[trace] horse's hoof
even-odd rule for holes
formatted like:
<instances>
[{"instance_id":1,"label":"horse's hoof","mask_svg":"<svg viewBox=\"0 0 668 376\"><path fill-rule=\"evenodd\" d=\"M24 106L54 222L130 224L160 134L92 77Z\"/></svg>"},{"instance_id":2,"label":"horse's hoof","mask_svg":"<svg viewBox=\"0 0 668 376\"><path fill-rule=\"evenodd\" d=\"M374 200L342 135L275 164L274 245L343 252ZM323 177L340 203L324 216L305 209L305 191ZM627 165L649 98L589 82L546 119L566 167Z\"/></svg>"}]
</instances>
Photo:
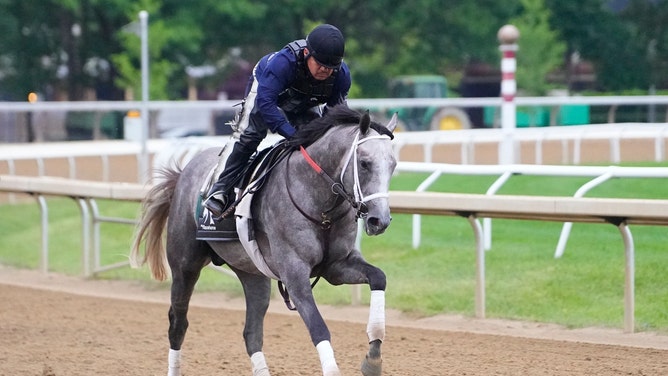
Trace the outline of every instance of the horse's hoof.
<instances>
[{"instance_id":1,"label":"horse's hoof","mask_svg":"<svg viewBox=\"0 0 668 376\"><path fill-rule=\"evenodd\" d=\"M253 376L270 376L270 374L268 368L264 368L256 370L253 371Z\"/></svg>"},{"instance_id":2,"label":"horse's hoof","mask_svg":"<svg viewBox=\"0 0 668 376\"><path fill-rule=\"evenodd\" d=\"M368 356L362 361L361 370L362 375L367 376L380 376L382 373L382 357L375 358L371 358Z\"/></svg>"}]
</instances>

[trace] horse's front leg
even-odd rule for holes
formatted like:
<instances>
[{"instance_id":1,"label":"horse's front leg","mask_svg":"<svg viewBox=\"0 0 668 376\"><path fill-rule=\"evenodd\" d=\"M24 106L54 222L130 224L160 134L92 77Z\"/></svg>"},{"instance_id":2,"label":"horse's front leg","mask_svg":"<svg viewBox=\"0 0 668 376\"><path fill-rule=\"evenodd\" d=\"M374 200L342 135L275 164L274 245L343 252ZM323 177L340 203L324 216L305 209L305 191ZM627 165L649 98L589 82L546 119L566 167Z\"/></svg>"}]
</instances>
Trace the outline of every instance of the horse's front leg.
<instances>
[{"instance_id":1,"label":"horse's front leg","mask_svg":"<svg viewBox=\"0 0 668 376\"><path fill-rule=\"evenodd\" d=\"M385 332L385 290L371 290L369 317L367 327L367 333L370 347L368 352L362 363L361 371L364 376L374 376L381 375L382 368L381 345L384 340Z\"/></svg>"},{"instance_id":2,"label":"horse's front leg","mask_svg":"<svg viewBox=\"0 0 668 376\"><path fill-rule=\"evenodd\" d=\"M365 261L359 252L355 252L345 260L332 264L324 276L331 284L337 285L344 284L358 284L367 283L370 288L370 304L369 317L367 325L367 334L369 342L369 350L364 359L361 366L361 371L364 376L379 376L382 372L382 367L381 346L385 336L385 300L386 278L385 273L380 269L372 265Z\"/></svg>"},{"instance_id":3,"label":"horse's front leg","mask_svg":"<svg viewBox=\"0 0 668 376\"><path fill-rule=\"evenodd\" d=\"M312 292L309 279L310 267L304 265L285 273L281 277L293 303L305 324L309 332L311 339L317 350L321 364L323 376L340 376L341 374L335 359L333 349L331 345L331 334L323 318L316 305Z\"/></svg>"}]
</instances>

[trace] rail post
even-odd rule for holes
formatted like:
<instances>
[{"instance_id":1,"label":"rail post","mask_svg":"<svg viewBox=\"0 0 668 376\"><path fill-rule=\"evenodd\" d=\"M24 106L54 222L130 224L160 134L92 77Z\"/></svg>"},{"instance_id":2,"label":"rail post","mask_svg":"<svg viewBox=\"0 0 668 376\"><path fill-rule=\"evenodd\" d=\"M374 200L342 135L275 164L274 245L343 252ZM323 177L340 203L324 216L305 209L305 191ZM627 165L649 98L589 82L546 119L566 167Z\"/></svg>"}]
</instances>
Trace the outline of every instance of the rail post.
<instances>
[{"instance_id":1,"label":"rail post","mask_svg":"<svg viewBox=\"0 0 668 376\"><path fill-rule=\"evenodd\" d=\"M149 163L149 156L147 148L147 142L149 138L149 74L150 76L149 65L148 34L148 12L144 10L139 11L141 47L141 85L142 89L141 110L142 131L141 136L141 154L139 172L139 181L142 183L147 183L149 179L150 168Z\"/></svg>"},{"instance_id":2,"label":"rail post","mask_svg":"<svg viewBox=\"0 0 668 376\"><path fill-rule=\"evenodd\" d=\"M508 24L500 28L497 35L500 45L499 49L502 53L501 66L502 79L501 84L501 95L502 99L501 112L501 117L502 139L499 145L498 158L499 164L512 164L516 162L515 150L513 136L516 125L516 108L514 100L516 92L516 82L515 78L516 64L516 53L518 46L516 43L519 38L519 31L515 26Z\"/></svg>"}]
</instances>

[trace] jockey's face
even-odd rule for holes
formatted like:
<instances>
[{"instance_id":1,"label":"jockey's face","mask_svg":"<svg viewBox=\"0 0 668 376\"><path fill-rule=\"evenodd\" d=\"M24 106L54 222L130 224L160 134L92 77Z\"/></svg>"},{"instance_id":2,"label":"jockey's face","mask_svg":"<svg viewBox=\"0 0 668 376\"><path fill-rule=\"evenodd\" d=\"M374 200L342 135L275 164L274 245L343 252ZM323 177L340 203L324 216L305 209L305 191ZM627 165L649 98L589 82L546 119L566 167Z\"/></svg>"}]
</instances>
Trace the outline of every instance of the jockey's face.
<instances>
[{"instance_id":1,"label":"jockey's face","mask_svg":"<svg viewBox=\"0 0 668 376\"><path fill-rule=\"evenodd\" d=\"M310 74L317 80L324 80L331 76L334 70L333 68L329 68L324 66L320 64L312 57L308 57L306 61ZM305 55L309 54L308 53L308 49L305 49Z\"/></svg>"}]
</instances>

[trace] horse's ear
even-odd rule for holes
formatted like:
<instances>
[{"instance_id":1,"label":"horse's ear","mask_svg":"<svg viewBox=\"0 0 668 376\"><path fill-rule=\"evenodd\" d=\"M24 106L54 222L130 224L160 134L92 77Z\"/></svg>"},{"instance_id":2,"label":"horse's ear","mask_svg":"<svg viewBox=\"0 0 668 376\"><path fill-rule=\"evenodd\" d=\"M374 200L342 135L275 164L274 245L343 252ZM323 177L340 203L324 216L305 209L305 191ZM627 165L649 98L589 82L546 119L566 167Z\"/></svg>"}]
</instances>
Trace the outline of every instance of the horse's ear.
<instances>
[{"instance_id":1,"label":"horse's ear","mask_svg":"<svg viewBox=\"0 0 668 376\"><path fill-rule=\"evenodd\" d=\"M395 112L390 120L386 126L387 129L391 131L389 132L394 132L395 129L398 123L398 114L399 113Z\"/></svg>"},{"instance_id":2,"label":"horse's ear","mask_svg":"<svg viewBox=\"0 0 668 376\"><path fill-rule=\"evenodd\" d=\"M369 110L366 110L364 114L361 116L359 124L360 128L360 133L364 135L368 132L370 124L370 119Z\"/></svg>"}]
</instances>

